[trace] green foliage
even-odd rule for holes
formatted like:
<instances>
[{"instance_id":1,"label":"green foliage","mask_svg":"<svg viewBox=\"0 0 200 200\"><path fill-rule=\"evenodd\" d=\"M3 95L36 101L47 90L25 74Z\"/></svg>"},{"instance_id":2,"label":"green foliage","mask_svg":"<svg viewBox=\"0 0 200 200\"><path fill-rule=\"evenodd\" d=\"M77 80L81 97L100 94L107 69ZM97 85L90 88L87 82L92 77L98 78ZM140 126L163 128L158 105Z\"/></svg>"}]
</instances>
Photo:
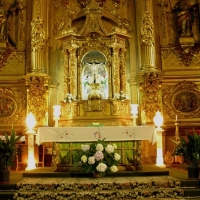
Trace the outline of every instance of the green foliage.
<instances>
[{"instance_id":1,"label":"green foliage","mask_svg":"<svg viewBox=\"0 0 200 200\"><path fill-rule=\"evenodd\" d=\"M107 173L113 173L117 171L118 171L117 165L119 164L121 157L118 153L115 153L116 146L108 143L107 143L104 138L103 140L99 140L96 142L89 144L91 145L86 145L82 144L81 146L81 150L77 150L73 155L74 167L76 167L80 166L83 171L87 173L97 173L101 176L103 176Z\"/></svg>"},{"instance_id":2,"label":"green foliage","mask_svg":"<svg viewBox=\"0 0 200 200\"><path fill-rule=\"evenodd\" d=\"M187 130L186 135L186 139L183 138L185 137L179 136L180 140L179 142L175 141L171 139L176 145L176 146L172 155L181 156L183 157L185 162L191 167L198 167L200 162L200 137L194 130L193 134L190 134Z\"/></svg>"},{"instance_id":3,"label":"green foliage","mask_svg":"<svg viewBox=\"0 0 200 200\"><path fill-rule=\"evenodd\" d=\"M12 130L11 133L10 138L5 131L5 134L4 132L5 140L1 139L0 140L0 170L9 170L9 167L13 166L13 161L15 158L17 154L17 149L15 143L16 145L17 141L23 136L16 136L16 134L14 130Z\"/></svg>"},{"instance_id":4,"label":"green foliage","mask_svg":"<svg viewBox=\"0 0 200 200\"><path fill-rule=\"evenodd\" d=\"M61 162L60 160L60 164L69 164L70 160L70 155L68 151L67 154L65 156L61 157L60 158Z\"/></svg>"}]
</instances>

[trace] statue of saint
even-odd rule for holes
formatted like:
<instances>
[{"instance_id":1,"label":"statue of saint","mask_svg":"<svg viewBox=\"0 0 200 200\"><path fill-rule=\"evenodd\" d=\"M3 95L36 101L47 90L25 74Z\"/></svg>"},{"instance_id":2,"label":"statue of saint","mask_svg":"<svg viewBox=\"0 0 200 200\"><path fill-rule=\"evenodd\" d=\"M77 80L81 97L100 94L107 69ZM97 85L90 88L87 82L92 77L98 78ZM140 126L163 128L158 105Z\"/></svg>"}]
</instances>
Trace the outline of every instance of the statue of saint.
<instances>
[{"instance_id":1,"label":"statue of saint","mask_svg":"<svg viewBox=\"0 0 200 200\"><path fill-rule=\"evenodd\" d=\"M173 11L175 15L176 24L178 31L179 37L192 37L192 30L193 20L194 22L192 11L192 7L188 1L186 0L179 0L175 5L173 9Z\"/></svg>"},{"instance_id":2,"label":"statue of saint","mask_svg":"<svg viewBox=\"0 0 200 200\"><path fill-rule=\"evenodd\" d=\"M5 0L0 0L0 41L3 40L5 41L7 38L7 10L5 6Z\"/></svg>"}]
</instances>

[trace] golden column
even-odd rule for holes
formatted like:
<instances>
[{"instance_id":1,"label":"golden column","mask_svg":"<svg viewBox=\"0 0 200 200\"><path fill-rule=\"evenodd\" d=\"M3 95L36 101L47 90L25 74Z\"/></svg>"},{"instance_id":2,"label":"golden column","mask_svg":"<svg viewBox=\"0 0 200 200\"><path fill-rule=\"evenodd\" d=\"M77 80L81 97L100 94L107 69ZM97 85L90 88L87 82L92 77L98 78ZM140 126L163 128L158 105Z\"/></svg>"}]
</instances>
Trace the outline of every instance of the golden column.
<instances>
[{"instance_id":1,"label":"golden column","mask_svg":"<svg viewBox=\"0 0 200 200\"><path fill-rule=\"evenodd\" d=\"M70 93L75 97L77 98L77 85L78 81L77 76L77 59L76 54L77 48L68 48L69 56L69 85L70 83L69 88L70 89L69 92Z\"/></svg>"},{"instance_id":2,"label":"golden column","mask_svg":"<svg viewBox=\"0 0 200 200\"><path fill-rule=\"evenodd\" d=\"M152 1L150 4L149 0L146 0L145 3L145 11L143 15L142 16L141 35L141 70L144 71L152 71L156 70L155 63L155 50L154 25L152 13Z\"/></svg>"},{"instance_id":3,"label":"golden column","mask_svg":"<svg viewBox=\"0 0 200 200\"><path fill-rule=\"evenodd\" d=\"M47 37L45 26L47 13L46 8L47 4L47 0L37 0L33 2L32 19L31 28L32 26L31 35L31 54L32 52L31 61L31 69L27 70L28 72L25 77L26 83L29 87L27 94L27 108L28 112L32 112L36 118L38 124L43 125L48 124L45 121L45 115L48 110L48 96L49 92L48 89L48 85L50 77L47 74L47 56L45 56L46 43Z\"/></svg>"},{"instance_id":4,"label":"golden column","mask_svg":"<svg viewBox=\"0 0 200 200\"><path fill-rule=\"evenodd\" d=\"M112 66L111 70L112 78L112 82L111 84L113 88L112 89L112 94L113 96L121 91L123 91L124 94L126 94L126 76L125 59L125 55L126 51L125 44L125 38L129 37L128 35L120 33L121 34L116 34L111 37L112 56Z\"/></svg>"},{"instance_id":5,"label":"golden column","mask_svg":"<svg viewBox=\"0 0 200 200\"><path fill-rule=\"evenodd\" d=\"M119 65L120 69L120 90L123 91L124 94L126 94L126 76L125 61L125 54L126 50L125 48L121 48L119 54L120 61Z\"/></svg>"},{"instance_id":6,"label":"golden column","mask_svg":"<svg viewBox=\"0 0 200 200\"><path fill-rule=\"evenodd\" d=\"M45 12L47 4L46 0L35 0L37 1L33 1L33 12L31 26L32 27L31 34L32 37L31 40L32 53L31 68L29 72L40 74L48 73L47 72L47 65L45 66L45 58L47 59L45 55L46 49L46 36L47 38L46 31L47 33L44 20L45 19L47 18L45 17L47 14Z\"/></svg>"},{"instance_id":7,"label":"golden column","mask_svg":"<svg viewBox=\"0 0 200 200\"><path fill-rule=\"evenodd\" d=\"M56 38L56 39L61 41L62 43L62 52L64 56L64 84L65 88L64 90L65 94L69 93L73 95L73 96L77 98L78 93L78 89L77 84L78 86L77 68L78 68L77 59L78 40L76 36L72 36L71 33L67 33L66 31L66 34L61 35L61 36Z\"/></svg>"},{"instance_id":8,"label":"golden column","mask_svg":"<svg viewBox=\"0 0 200 200\"><path fill-rule=\"evenodd\" d=\"M113 47L113 54L112 69L112 78L113 84L112 82L113 87L112 92L113 90L113 98L114 96L114 95L120 92L120 86L119 71L119 49L121 48L117 47Z\"/></svg>"}]
</instances>

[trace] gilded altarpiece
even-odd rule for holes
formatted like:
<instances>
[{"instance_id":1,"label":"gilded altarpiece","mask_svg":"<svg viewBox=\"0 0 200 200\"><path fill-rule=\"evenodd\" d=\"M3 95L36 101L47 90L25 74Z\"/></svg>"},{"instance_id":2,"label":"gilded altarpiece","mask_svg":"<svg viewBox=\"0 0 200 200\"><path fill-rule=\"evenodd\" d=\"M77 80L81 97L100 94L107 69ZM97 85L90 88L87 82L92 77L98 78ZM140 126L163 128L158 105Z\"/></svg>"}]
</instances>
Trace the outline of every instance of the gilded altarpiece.
<instances>
[{"instance_id":1,"label":"gilded altarpiece","mask_svg":"<svg viewBox=\"0 0 200 200\"><path fill-rule=\"evenodd\" d=\"M62 111L61 118L59 121L59 126L87 126L94 122L98 122L107 125L131 125L132 123L130 108L130 100L126 99L126 101L118 101L114 96L122 91L125 95L127 91L126 69L125 65L126 41L129 37L126 29L117 26L117 24L110 30L106 27L105 27L103 18L109 18L106 12L104 13L95 1L91 1L86 9L80 12L77 19L85 17L86 19L81 29L79 30L75 27L70 27L62 32L61 36L57 37L57 40L61 41L62 47L62 51L64 58L64 71L63 90L65 94L72 94L76 99L76 101L72 103L61 101ZM109 19L115 23L116 23L113 19Z\"/></svg>"}]
</instances>

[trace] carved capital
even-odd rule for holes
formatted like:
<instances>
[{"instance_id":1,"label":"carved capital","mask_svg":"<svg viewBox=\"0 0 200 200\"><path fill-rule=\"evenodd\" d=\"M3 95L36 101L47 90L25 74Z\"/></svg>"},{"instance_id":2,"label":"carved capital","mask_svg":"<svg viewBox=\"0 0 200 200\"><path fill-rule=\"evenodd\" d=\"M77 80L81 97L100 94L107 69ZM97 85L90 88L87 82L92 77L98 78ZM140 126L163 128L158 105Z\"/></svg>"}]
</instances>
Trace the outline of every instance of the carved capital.
<instances>
[{"instance_id":1,"label":"carved capital","mask_svg":"<svg viewBox=\"0 0 200 200\"><path fill-rule=\"evenodd\" d=\"M28 101L29 111L31 111L33 113L36 118L36 119L38 122L45 117L46 109L48 106L46 95L46 93L48 90L48 85L49 77L37 76L33 76L31 77L26 77L26 83L29 87L28 92Z\"/></svg>"},{"instance_id":2,"label":"carved capital","mask_svg":"<svg viewBox=\"0 0 200 200\"><path fill-rule=\"evenodd\" d=\"M158 110L161 110L161 98L159 94L159 91L161 87L161 74L154 72L150 72L152 73L145 73L143 77L143 83L140 84L140 88L142 89L144 94L143 95L142 102L143 100L143 111L144 109L146 113L148 118L152 121L155 114Z\"/></svg>"}]
</instances>

